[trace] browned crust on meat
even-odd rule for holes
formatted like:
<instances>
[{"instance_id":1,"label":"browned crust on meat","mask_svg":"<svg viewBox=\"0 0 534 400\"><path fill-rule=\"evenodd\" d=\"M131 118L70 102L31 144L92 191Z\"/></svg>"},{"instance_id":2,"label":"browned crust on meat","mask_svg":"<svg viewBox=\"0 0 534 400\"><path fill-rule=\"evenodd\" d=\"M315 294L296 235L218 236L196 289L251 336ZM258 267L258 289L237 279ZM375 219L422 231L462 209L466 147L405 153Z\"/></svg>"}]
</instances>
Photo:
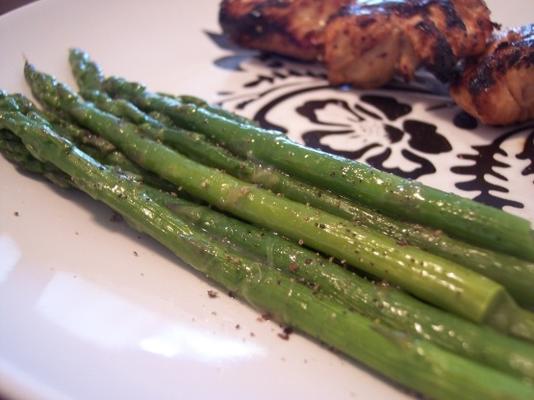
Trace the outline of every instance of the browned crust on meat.
<instances>
[{"instance_id":1,"label":"browned crust on meat","mask_svg":"<svg viewBox=\"0 0 534 400\"><path fill-rule=\"evenodd\" d=\"M451 87L451 95L458 104L469 113L479 119L484 123L494 125L505 125L534 118L534 23L503 34L496 35L493 42L480 58L473 58L468 61L463 74Z\"/></svg>"},{"instance_id":2,"label":"browned crust on meat","mask_svg":"<svg viewBox=\"0 0 534 400\"><path fill-rule=\"evenodd\" d=\"M452 78L459 59L481 53L492 33L493 25L490 19L490 13L483 0L386 0L382 1L366 0L222 0L219 18L224 31L242 46L282 54L306 61L319 60L326 62L329 79L333 84L348 83L361 87L377 87L387 83L396 73L410 81L418 67L424 66L435 74L441 81L448 81Z\"/></svg>"},{"instance_id":3,"label":"browned crust on meat","mask_svg":"<svg viewBox=\"0 0 534 400\"><path fill-rule=\"evenodd\" d=\"M422 65L431 71L442 81L449 81L454 75L455 66L460 58L481 53L484 49L493 29L489 11L482 0L416 0L372 2L361 0L352 2L333 17L325 31L325 58L329 72L329 79L335 83L349 82L362 87L374 87L382 85L391 79L396 72L407 80L411 79L416 69Z\"/></svg>"},{"instance_id":4,"label":"browned crust on meat","mask_svg":"<svg viewBox=\"0 0 534 400\"><path fill-rule=\"evenodd\" d=\"M219 16L220 23L224 31L231 36L234 41L245 47L278 53L307 61L321 59L323 52L323 29L330 15L336 12L347 0L224 0L221 4Z\"/></svg>"}]
</instances>

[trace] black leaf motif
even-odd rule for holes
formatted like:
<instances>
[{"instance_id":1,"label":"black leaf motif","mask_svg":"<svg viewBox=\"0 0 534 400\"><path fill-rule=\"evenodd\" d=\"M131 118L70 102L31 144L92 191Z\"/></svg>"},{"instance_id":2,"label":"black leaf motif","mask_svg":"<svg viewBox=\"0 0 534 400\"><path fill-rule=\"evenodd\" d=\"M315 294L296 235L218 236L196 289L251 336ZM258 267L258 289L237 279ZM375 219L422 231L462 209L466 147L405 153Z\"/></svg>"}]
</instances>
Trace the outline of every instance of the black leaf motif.
<instances>
[{"instance_id":1,"label":"black leaf motif","mask_svg":"<svg viewBox=\"0 0 534 400\"><path fill-rule=\"evenodd\" d=\"M474 177L471 180L457 183L456 187L462 190L469 191L479 191L480 193L474 199L485 204L500 208L507 206L518 208L524 208L524 205L520 202L503 198L493 194L490 192L505 193L509 193L508 189L502 185L490 182L485 177L490 176L507 183L508 179L505 176L495 170L495 168L510 168L509 164L496 159L497 154L506 157L508 154L501 147L504 142L512 136L525 130L525 128L519 128L502 135L489 144L473 146L471 147L477 154L460 154L458 158L474 161L473 165L452 167L450 171L462 175L470 175ZM525 148L529 147L528 143Z\"/></svg>"},{"instance_id":2,"label":"black leaf motif","mask_svg":"<svg viewBox=\"0 0 534 400\"><path fill-rule=\"evenodd\" d=\"M329 122L319 119L318 111L325 109L327 106L332 105L338 106L354 117L357 123L358 122L363 120L363 118L353 111L347 102L339 99L330 98L330 99L311 101L306 101L303 105L296 108L296 112L315 124L329 126L340 126L347 127L351 125L347 123L341 123Z\"/></svg>"},{"instance_id":3,"label":"black leaf motif","mask_svg":"<svg viewBox=\"0 0 534 400\"><path fill-rule=\"evenodd\" d=\"M243 86L247 88L254 87L255 87L263 83L268 83L272 84L273 83L275 79L273 76L263 75L258 75L255 80L245 83Z\"/></svg>"},{"instance_id":4,"label":"black leaf motif","mask_svg":"<svg viewBox=\"0 0 534 400\"><path fill-rule=\"evenodd\" d=\"M433 164L429 161L417 155L409 150L405 149L401 151L402 155L407 159L419 165L420 166L410 171L405 171L397 167L393 168L384 167L384 163L391 155L392 151L390 148L386 148L383 152L375 156L366 159L367 162L374 167L387 172L406 178L415 179L423 175L435 173L436 170Z\"/></svg>"},{"instance_id":5,"label":"black leaf motif","mask_svg":"<svg viewBox=\"0 0 534 400\"><path fill-rule=\"evenodd\" d=\"M410 136L409 144L415 149L428 154L438 154L448 152L452 150L452 146L444 136L437 132L437 128L435 125L415 120L406 120L403 124L404 129Z\"/></svg>"},{"instance_id":6,"label":"black leaf motif","mask_svg":"<svg viewBox=\"0 0 534 400\"><path fill-rule=\"evenodd\" d=\"M393 97L376 95L364 95L360 97L362 101L369 104L373 106L379 110L391 121L392 121L409 114L412 110L412 107L410 105L402 103Z\"/></svg>"},{"instance_id":7,"label":"black leaf motif","mask_svg":"<svg viewBox=\"0 0 534 400\"><path fill-rule=\"evenodd\" d=\"M340 135L344 134L347 135L354 132L351 130L340 130L336 131L330 130L313 130L305 133L302 138L306 146L322 150L323 151L351 159L359 159L370 150L382 146L378 143L371 143L357 150L350 150L352 151L337 149L325 144L321 141L324 137L332 135Z\"/></svg>"},{"instance_id":8,"label":"black leaf motif","mask_svg":"<svg viewBox=\"0 0 534 400\"><path fill-rule=\"evenodd\" d=\"M392 144L401 141L404 135L403 131L393 126L386 124L385 123L384 127L386 131L387 135L390 140Z\"/></svg>"},{"instance_id":9,"label":"black leaf motif","mask_svg":"<svg viewBox=\"0 0 534 400\"><path fill-rule=\"evenodd\" d=\"M473 130L477 128L478 126L478 122L475 118L468 114L464 111L459 111L454 117L453 122L456 127L467 130Z\"/></svg>"},{"instance_id":10,"label":"black leaf motif","mask_svg":"<svg viewBox=\"0 0 534 400\"><path fill-rule=\"evenodd\" d=\"M534 173L534 130L528 136L526 140L525 139L525 144L522 152L516 156L521 160L529 160L530 164L522 171L522 176L533 175Z\"/></svg>"}]
</instances>

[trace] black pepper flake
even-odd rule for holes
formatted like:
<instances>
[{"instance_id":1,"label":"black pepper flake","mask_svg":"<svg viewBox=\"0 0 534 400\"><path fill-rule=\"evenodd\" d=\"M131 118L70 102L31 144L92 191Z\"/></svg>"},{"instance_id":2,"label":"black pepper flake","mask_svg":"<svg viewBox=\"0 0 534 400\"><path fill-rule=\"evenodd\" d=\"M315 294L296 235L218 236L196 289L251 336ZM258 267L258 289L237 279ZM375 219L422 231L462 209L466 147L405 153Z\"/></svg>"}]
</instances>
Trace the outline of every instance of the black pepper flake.
<instances>
[{"instance_id":1,"label":"black pepper flake","mask_svg":"<svg viewBox=\"0 0 534 400\"><path fill-rule=\"evenodd\" d=\"M21 216L19 215L21 214L17 211L16 211L13 213L15 217Z\"/></svg>"},{"instance_id":2,"label":"black pepper flake","mask_svg":"<svg viewBox=\"0 0 534 400\"><path fill-rule=\"evenodd\" d=\"M139 255L137 251L133 251L133 255L137 257L139 256L137 255Z\"/></svg>"},{"instance_id":3,"label":"black pepper flake","mask_svg":"<svg viewBox=\"0 0 534 400\"><path fill-rule=\"evenodd\" d=\"M210 289L210 290L207 291L207 293L210 298L214 298L218 297L218 293L215 291Z\"/></svg>"},{"instance_id":4,"label":"black pepper flake","mask_svg":"<svg viewBox=\"0 0 534 400\"><path fill-rule=\"evenodd\" d=\"M254 332L250 332L250 336L253 337L255 337L255 333Z\"/></svg>"},{"instance_id":5,"label":"black pepper flake","mask_svg":"<svg viewBox=\"0 0 534 400\"><path fill-rule=\"evenodd\" d=\"M290 336L293 332L293 329L290 327L285 327L281 333L278 333L278 337L279 337L284 340L289 340Z\"/></svg>"},{"instance_id":6,"label":"black pepper flake","mask_svg":"<svg viewBox=\"0 0 534 400\"><path fill-rule=\"evenodd\" d=\"M236 324L235 327L236 330L239 330L240 328L240 324Z\"/></svg>"}]
</instances>

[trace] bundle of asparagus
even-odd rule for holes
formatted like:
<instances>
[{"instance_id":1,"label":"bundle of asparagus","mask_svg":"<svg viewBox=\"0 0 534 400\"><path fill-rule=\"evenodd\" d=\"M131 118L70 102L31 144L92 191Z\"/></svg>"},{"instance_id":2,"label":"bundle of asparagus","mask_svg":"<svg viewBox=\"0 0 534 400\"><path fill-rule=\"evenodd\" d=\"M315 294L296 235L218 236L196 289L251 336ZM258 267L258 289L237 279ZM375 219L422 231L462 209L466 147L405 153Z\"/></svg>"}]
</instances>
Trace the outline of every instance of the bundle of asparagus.
<instances>
[{"instance_id":1,"label":"bundle of asparagus","mask_svg":"<svg viewBox=\"0 0 534 400\"><path fill-rule=\"evenodd\" d=\"M522 305L534 305L532 252L534 240L527 221L411 182L404 181L357 164L298 146L277 133L261 130L255 124L192 97L149 93L143 86L115 78L106 78L84 52L72 50L69 59L82 96L27 64L24 72L35 96L49 111L41 112L22 96L0 94L0 152L20 167L41 174L57 184L81 189L115 209L135 228L156 238L187 262L256 307L367 364L384 375L433 398L533 398L534 348L528 341L534 340L534 317L515 303L514 298ZM398 206L414 205L421 212L410 221ZM348 264L374 276L372 282L338 264ZM306 160L324 170L328 178L301 166ZM216 207L219 211L175 195L177 191ZM336 192L314 186L328 181ZM401 288L375 283L377 277ZM486 230L475 237L469 230L473 228ZM277 155L264 150L275 147ZM222 211L249 222L243 222Z\"/></svg>"}]
</instances>

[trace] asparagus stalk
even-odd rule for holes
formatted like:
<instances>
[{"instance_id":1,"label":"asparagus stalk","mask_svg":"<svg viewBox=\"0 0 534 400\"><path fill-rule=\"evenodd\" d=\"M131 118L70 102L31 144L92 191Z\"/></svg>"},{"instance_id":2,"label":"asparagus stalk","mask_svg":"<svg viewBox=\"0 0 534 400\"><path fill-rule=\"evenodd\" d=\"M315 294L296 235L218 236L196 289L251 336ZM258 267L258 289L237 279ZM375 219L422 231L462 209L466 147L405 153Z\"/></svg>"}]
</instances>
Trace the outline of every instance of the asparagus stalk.
<instances>
[{"instance_id":1,"label":"asparagus stalk","mask_svg":"<svg viewBox=\"0 0 534 400\"><path fill-rule=\"evenodd\" d=\"M379 218L373 218L374 214L369 210L357 207L341 197L298 181L279 171L240 159L224 149L207 141L203 135L178 128L170 128L156 119L151 117L124 100L113 100L103 93L95 90L81 90L80 94L86 99L102 110L119 117L125 118L141 126L143 133L154 140L160 141L192 159L212 167L222 169L233 176L251 183L255 183L276 193L280 193L293 200L316 207L333 214L338 215L366 226L374 226Z\"/></svg>"},{"instance_id":2,"label":"asparagus stalk","mask_svg":"<svg viewBox=\"0 0 534 400\"><path fill-rule=\"evenodd\" d=\"M502 284L519 303L526 306L534 306L534 291L531 286L534 281L534 264L511 256L474 246L452 238L441 231L415 224L398 221L325 190L305 184L275 170L249 162L245 162L232 154L206 140L203 136L177 128L160 114L155 119L123 99L112 99L100 90L104 77L99 66L90 59L87 53L74 48L69 54L70 65L78 85L81 89L80 94L87 100L92 102L102 110L127 119L137 124L144 124L144 132L154 139L160 140L198 162L221 169L234 176L251 183L258 183L264 187L298 202L304 203L377 231L393 238L400 243L414 245L432 253L463 265ZM228 118L233 118L240 122L251 124L252 122L216 107L212 107L203 100L193 96L174 96L165 94L165 96L206 108Z\"/></svg>"},{"instance_id":3,"label":"asparagus stalk","mask_svg":"<svg viewBox=\"0 0 534 400\"><path fill-rule=\"evenodd\" d=\"M149 92L141 85L127 82L118 78L108 78L104 83L104 89L113 95L129 99L143 109L161 111L167 114L180 126L203 133L240 155L266 162L321 187L329 188L340 194L377 209L388 215L441 229L453 236L482 247L498 250L534 262L534 234L528 221L479 203L374 169L366 165L305 147L292 141L280 132L262 129L256 126L244 124L212 112L206 108Z\"/></svg>"},{"instance_id":4,"label":"asparagus stalk","mask_svg":"<svg viewBox=\"0 0 534 400\"><path fill-rule=\"evenodd\" d=\"M136 126L125 122L86 103L68 88L47 75L38 72L27 63L25 70L26 76L36 97L52 108L57 108L68 114L80 124L98 133L113 143L138 164L186 190L190 194L244 219L280 232L295 240L338 258L400 286L427 301L477 322L484 321L502 330L522 337L534 339L533 317L516 305L501 285L449 261L432 255L413 247L399 245L393 240L362 227L357 227L340 218L278 196L250 184L245 183L217 170L203 166L156 142L141 136Z\"/></svg>"},{"instance_id":5,"label":"asparagus stalk","mask_svg":"<svg viewBox=\"0 0 534 400\"><path fill-rule=\"evenodd\" d=\"M219 115L225 118L230 119L242 124L248 125L259 126L255 121L231 112L222 108L218 106L215 106L200 98L195 96L189 95L175 95L167 93L163 93L159 92L158 94L162 96L170 98L176 100L185 104L191 104L207 109L211 112L215 114Z\"/></svg>"},{"instance_id":6,"label":"asparagus stalk","mask_svg":"<svg viewBox=\"0 0 534 400\"><path fill-rule=\"evenodd\" d=\"M18 135L37 159L52 163L69 175L78 187L93 197L102 201L123 215L133 227L150 235L170 249L185 261L226 288L235 292L257 308L270 312L280 321L291 325L363 362L384 375L406 386L437 399L445 399L462 397L468 399L530 399L534 394L533 388L513 378L442 350L425 341L418 340L349 312L334 303L314 298L312 291L286 277L272 268L268 268L236 254L215 243L206 235L185 223L152 199L139 182L126 179L120 173L101 164L76 148L73 144L50 129L47 125L40 124L18 113L1 111L0 116L0 128L9 130Z\"/></svg>"},{"instance_id":7,"label":"asparagus stalk","mask_svg":"<svg viewBox=\"0 0 534 400\"><path fill-rule=\"evenodd\" d=\"M534 347L524 342L499 334L492 329L474 324L421 302L396 288L374 284L338 266L325 258L267 231L226 216L207 207L190 203L179 198L159 192L152 196L181 218L193 221L211 234L223 238L224 244L243 249L263 258L263 262L308 283L318 296L325 296L371 319L377 319L394 328L425 339L450 351L517 376L534 380Z\"/></svg>"},{"instance_id":8,"label":"asparagus stalk","mask_svg":"<svg viewBox=\"0 0 534 400\"><path fill-rule=\"evenodd\" d=\"M17 136L6 130L0 130L0 152L4 155L6 159L14 164L19 168L29 172L42 175L54 183L63 188L67 188L70 187L70 181L68 176L64 174L53 165L49 163L43 163L31 156L21 143Z\"/></svg>"},{"instance_id":9,"label":"asparagus stalk","mask_svg":"<svg viewBox=\"0 0 534 400\"><path fill-rule=\"evenodd\" d=\"M378 319L391 327L428 340L450 351L521 378L534 379L534 347L523 342L498 334L492 330L473 324L418 301L395 288L376 285L334 264L330 261L277 235L229 217L207 207L195 204L164 192L145 187L150 197L184 221L191 221L209 234L221 238L225 245L240 251L246 251L261 259L262 263L294 276L312 286L315 294L337 302L371 319ZM40 162L33 157L18 138L7 131L3 131L7 136L0 135L0 151L20 168L37 173L52 172L52 176L66 176L53 165ZM41 164L41 168L34 167Z\"/></svg>"},{"instance_id":10,"label":"asparagus stalk","mask_svg":"<svg viewBox=\"0 0 534 400\"><path fill-rule=\"evenodd\" d=\"M77 66L71 70L80 89L89 90L101 90L105 77L100 67L92 61L87 53L77 48L71 48L69 51L69 62L71 66Z\"/></svg>"},{"instance_id":11,"label":"asparagus stalk","mask_svg":"<svg viewBox=\"0 0 534 400\"><path fill-rule=\"evenodd\" d=\"M105 78L101 69L96 63L92 61L87 53L80 49L72 47L69 51L69 62L76 81L80 89L89 93L96 91L100 91ZM165 93L160 93L161 95L180 100L186 103L204 107L211 111L227 118L234 119L243 123L254 124L254 122L245 118L227 111L219 107L212 106L202 99L192 95L182 96L177 96ZM127 111L128 106L124 109Z\"/></svg>"},{"instance_id":12,"label":"asparagus stalk","mask_svg":"<svg viewBox=\"0 0 534 400\"><path fill-rule=\"evenodd\" d=\"M528 307L534 306L534 291L531 286L534 281L534 263L520 259L516 257L479 247L453 238L441 231L416 224L399 221L324 190L311 186L306 187L299 182L294 185L275 185L276 181L271 179L261 182L253 178L259 175L247 175L244 169L233 170L228 166L220 164L213 164L206 160L205 151L200 151L196 158L192 153L185 151L186 155L190 156L200 162L223 169L234 176L249 182L261 183L264 187L283 194L288 198L314 207L371 229L395 239L399 243L416 246L435 255L442 257L471 269L503 285L514 298L521 304ZM123 116L111 107L106 107L93 96L90 101L95 100L98 106L102 105L101 109L119 116ZM158 134L152 134L152 138L158 138L165 143L172 144L172 140L165 140L165 135L161 130ZM179 151L183 149L175 144L175 148ZM267 173L258 176L268 177ZM166 131L172 135L172 130ZM116 100L105 102L110 103ZM290 180L295 178L285 178Z\"/></svg>"},{"instance_id":13,"label":"asparagus stalk","mask_svg":"<svg viewBox=\"0 0 534 400\"><path fill-rule=\"evenodd\" d=\"M75 142L86 152L100 161L120 167L125 170L128 170L137 175L145 182L157 187L170 191L174 189L173 185L142 169L125 157L123 153L119 152L113 144L105 139L86 130L78 127L69 122L62 119L53 113L39 110L26 98L20 94L8 95L4 93L0 98L0 110L11 111L18 111L45 124L49 124L59 131L62 135Z\"/></svg>"}]
</instances>

